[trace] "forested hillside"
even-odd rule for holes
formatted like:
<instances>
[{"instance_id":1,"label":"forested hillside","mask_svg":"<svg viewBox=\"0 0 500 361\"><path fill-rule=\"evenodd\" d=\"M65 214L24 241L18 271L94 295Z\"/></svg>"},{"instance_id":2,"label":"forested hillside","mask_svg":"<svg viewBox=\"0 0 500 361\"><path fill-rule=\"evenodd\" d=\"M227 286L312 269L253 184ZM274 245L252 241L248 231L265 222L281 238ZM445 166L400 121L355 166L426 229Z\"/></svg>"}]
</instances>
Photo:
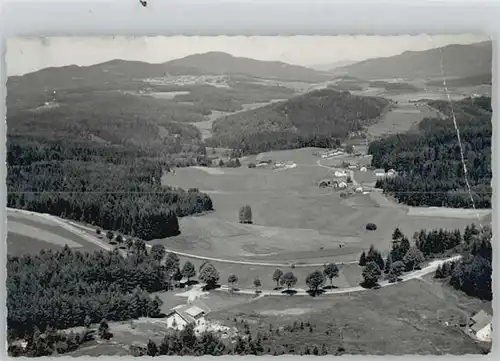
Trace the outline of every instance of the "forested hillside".
<instances>
[{"instance_id":1,"label":"forested hillside","mask_svg":"<svg viewBox=\"0 0 500 361\"><path fill-rule=\"evenodd\" d=\"M286 101L249 111L239 113L225 117L215 122L213 128L214 135L207 143L212 146L224 146L240 149L244 153L253 153L279 149L288 149L309 146L328 147L337 144L340 140L344 139L352 132L361 131L366 125L370 124L385 111L390 107L390 101L382 98L356 96L344 91L329 89L322 89L292 98Z\"/></svg>"},{"instance_id":2,"label":"forested hillside","mask_svg":"<svg viewBox=\"0 0 500 361\"><path fill-rule=\"evenodd\" d=\"M8 206L47 213L93 224L97 226L133 235L146 240L179 234L177 217L212 210L212 203L209 197L196 191L189 192L181 190L161 188L160 181L163 171L172 166L206 164L206 150L201 140L199 131L193 126L176 122L175 112L166 112L168 105L154 99L123 94L116 92L99 94L95 92L60 95L57 103L52 103L21 110L15 106L8 108L7 165ZM192 119L199 115L192 112ZM22 98L21 103L28 101Z\"/></svg>"},{"instance_id":3,"label":"forested hillside","mask_svg":"<svg viewBox=\"0 0 500 361\"><path fill-rule=\"evenodd\" d=\"M441 66L443 65L446 77L468 77L475 76L487 73L491 74L492 60L492 41L486 41L484 42L469 44L454 44L423 51L407 51L398 55L387 57L370 59L336 69L335 72L341 72L364 79L374 80L379 79L391 79L400 78L407 79L441 77L443 75Z\"/></svg>"},{"instance_id":4,"label":"forested hillside","mask_svg":"<svg viewBox=\"0 0 500 361\"><path fill-rule=\"evenodd\" d=\"M443 206L461 208L472 208L472 203L468 193L457 135L452 116L453 109L460 135L467 169L467 175L472 191L476 208L491 208L492 183L491 160L492 115L491 98L482 97L478 98L468 98L450 103L444 100L428 101L429 105L439 110L443 115L443 119L426 119L419 124L418 131L395 135L370 143L369 153L373 155L372 166L387 169L394 168L399 172L399 176L378 181L377 186L394 195L399 201L412 206Z\"/></svg>"}]
</instances>

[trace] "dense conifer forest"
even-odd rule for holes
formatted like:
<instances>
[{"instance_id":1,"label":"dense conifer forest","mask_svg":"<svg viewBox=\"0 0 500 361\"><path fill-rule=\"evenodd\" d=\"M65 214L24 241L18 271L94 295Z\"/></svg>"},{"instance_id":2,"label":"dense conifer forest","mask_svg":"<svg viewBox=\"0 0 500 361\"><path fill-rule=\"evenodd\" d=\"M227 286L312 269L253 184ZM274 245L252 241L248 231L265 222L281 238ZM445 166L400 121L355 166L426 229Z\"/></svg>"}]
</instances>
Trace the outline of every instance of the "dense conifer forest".
<instances>
[{"instance_id":1,"label":"dense conifer forest","mask_svg":"<svg viewBox=\"0 0 500 361\"><path fill-rule=\"evenodd\" d=\"M180 233L177 217L213 210L212 202L209 196L194 190L185 191L177 188L162 187L161 178L164 170L168 170L172 164L165 157L161 157L151 151L131 146L98 144L87 141L43 141L35 138L15 136L8 139L7 163L8 167L7 183L8 191L7 203L9 207L18 208L55 215L78 221L83 221L105 229L113 230L146 240L176 235Z\"/></svg>"},{"instance_id":2,"label":"dense conifer forest","mask_svg":"<svg viewBox=\"0 0 500 361\"><path fill-rule=\"evenodd\" d=\"M413 206L439 206L461 208L472 208L472 204L466 183L460 148L453 120L454 115L459 129L465 162L467 167L467 175L476 208L490 208L492 191L491 184L492 175L491 168L491 157L492 117L491 98L480 97L478 98L468 98L450 103L446 101L428 101L429 105L437 109L444 116L440 119L425 119L419 125L417 131L394 135L372 142L369 147L369 153L373 155L372 166L388 170L394 167L399 173L397 177L379 180L376 186L391 194L400 202Z\"/></svg>"},{"instance_id":3,"label":"dense conifer forest","mask_svg":"<svg viewBox=\"0 0 500 361\"><path fill-rule=\"evenodd\" d=\"M240 150L245 154L304 147L335 147L351 133L363 130L363 127L373 122L385 111L389 108L391 103L387 99L374 97L366 97L353 95L346 91L340 91L332 89L320 89L295 97L286 101L231 115L216 121L213 126L213 137L207 140L207 146L222 146Z\"/></svg>"},{"instance_id":4,"label":"dense conifer forest","mask_svg":"<svg viewBox=\"0 0 500 361\"><path fill-rule=\"evenodd\" d=\"M124 257L116 250L112 252L101 251L86 253L71 250L68 246L58 251L45 250L35 255L9 256L7 262L7 305L8 315L7 320L9 339L33 334L35 327L43 331L48 326L60 329L84 325L86 317L93 323L99 322L103 319L117 321L146 316L159 316L161 301L157 298L151 298L148 293L166 289L169 281L170 270L154 259L154 254L148 255L143 243L137 241L133 246L128 257ZM176 270L179 266L171 268Z\"/></svg>"}]
</instances>

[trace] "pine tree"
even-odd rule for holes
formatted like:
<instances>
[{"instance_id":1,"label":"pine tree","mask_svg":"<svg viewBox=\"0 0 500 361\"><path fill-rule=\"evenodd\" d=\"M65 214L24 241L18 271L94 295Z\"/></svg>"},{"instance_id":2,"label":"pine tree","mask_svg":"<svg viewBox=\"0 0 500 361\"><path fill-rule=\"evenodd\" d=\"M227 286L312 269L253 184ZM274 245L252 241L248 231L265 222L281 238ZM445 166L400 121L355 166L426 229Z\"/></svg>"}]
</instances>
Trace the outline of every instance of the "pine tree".
<instances>
[{"instance_id":1,"label":"pine tree","mask_svg":"<svg viewBox=\"0 0 500 361\"><path fill-rule=\"evenodd\" d=\"M364 250L361 254L359 262L359 266L360 266L364 267L366 264L366 256Z\"/></svg>"},{"instance_id":2,"label":"pine tree","mask_svg":"<svg viewBox=\"0 0 500 361\"><path fill-rule=\"evenodd\" d=\"M387 259L385 265L384 273L388 274L390 272L392 263L392 256L390 252L389 255L388 254Z\"/></svg>"}]
</instances>

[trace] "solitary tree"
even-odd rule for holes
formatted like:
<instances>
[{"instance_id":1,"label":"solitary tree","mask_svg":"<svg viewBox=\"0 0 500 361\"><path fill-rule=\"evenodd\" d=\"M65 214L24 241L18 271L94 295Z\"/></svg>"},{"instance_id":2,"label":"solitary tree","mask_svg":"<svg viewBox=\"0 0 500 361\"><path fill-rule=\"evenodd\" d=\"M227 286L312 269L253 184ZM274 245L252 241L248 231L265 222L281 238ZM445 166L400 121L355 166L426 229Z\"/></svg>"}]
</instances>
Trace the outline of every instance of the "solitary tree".
<instances>
[{"instance_id":1,"label":"solitary tree","mask_svg":"<svg viewBox=\"0 0 500 361\"><path fill-rule=\"evenodd\" d=\"M186 261L182 269L182 276L186 278L187 278L189 284L190 278L197 276L196 275L196 270L194 266L190 261Z\"/></svg>"},{"instance_id":2,"label":"solitary tree","mask_svg":"<svg viewBox=\"0 0 500 361\"><path fill-rule=\"evenodd\" d=\"M320 288L324 285L325 281L325 277L323 273L322 272L318 270L313 272L307 276L306 281L307 286L309 287L311 291L315 294L317 293L319 288Z\"/></svg>"},{"instance_id":3,"label":"solitary tree","mask_svg":"<svg viewBox=\"0 0 500 361\"><path fill-rule=\"evenodd\" d=\"M106 236L110 242L114 237L114 233L112 231L108 231L106 234Z\"/></svg>"},{"instance_id":4,"label":"solitary tree","mask_svg":"<svg viewBox=\"0 0 500 361\"><path fill-rule=\"evenodd\" d=\"M155 357L153 356L158 356L159 352L158 348L155 342L151 340L149 340L147 344L147 356L150 356Z\"/></svg>"},{"instance_id":5,"label":"solitary tree","mask_svg":"<svg viewBox=\"0 0 500 361\"><path fill-rule=\"evenodd\" d=\"M109 326L106 320L104 318L99 325L98 333L101 339L109 339L113 336L112 335L109 330Z\"/></svg>"},{"instance_id":6,"label":"solitary tree","mask_svg":"<svg viewBox=\"0 0 500 361\"><path fill-rule=\"evenodd\" d=\"M286 285L288 290L292 287L297 283L297 279L293 272L290 271L282 275L280 282L282 283L280 284Z\"/></svg>"},{"instance_id":7,"label":"solitary tree","mask_svg":"<svg viewBox=\"0 0 500 361\"><path fill-rule=\"evenodd\" d=\"M169 272L175 272L180 265L180 262L178 256L174 253L171 252L167 254L167 255L165 263L165 267L168 273Z\"/></svg>"},{"instance_id":8,"label":"solitary tree","mask_svg":"<svg viewBox=\"0 0 500 361\"><path fill-rule=\"evenodd\" d=\"M116 241L118 244L122 244L123 242L123 238L119 233L116 237Z\"/></svg>"},{"instance_id":9,"label":"solitary tree","mask_svg":"<svg viewBox=\"0 0 500 361\"><path fill-rule=\"evenodd\" d=\"M345 150L346 153L350 154L354 153L354 146L352 145L347 145L344 150Z\"/></svg>"},{"instance_id":10,"label":"solitary tree","mask_svg":"<svg viewBox=\"0 0 500 361\"><path fill-rule=\"evenodd\" d=\"M145 255L146 253L146 245L144 240L140 239L136 239L134 242L134 248L138 256L139 255Z\"/></svg>"},{"instance_id":11,"label":"solitary tree","mask_svg":"<svg viewBox=\"0 0 500 361\"><path fill-rule=\"evenodd\" d=\"M360 257L359 263L359 267L360 266L364 267L366 264L366 255L364 251L363 251Z\"/></svg>"},{"instance_id":12,"label":"solitary tree","mask_svg":"<svg viewBox=\"0 0 500 361\"><path fill-rule=\"evenodd\" d=\"M381 274L381 271L379 267L376 262L370 262L366 264L367 265L363 268L362 275L364 280L363 285L365 287L370 288L375 286L378 282L379 278Z\"/></svg>"},{"instance_id":13,"label":"solitary tree","mask_svg":"<svg viewBox=\"0 0 500 361\"><path fill-rule=\"evenodd\" d=\"M206 289L211 289L215 287L219 279L219 273L212 264L208 263L203 268L199 276L199 279L206 284Z\"/></svg>"},{"instance_id":14,"label":"solitary tree","mask_svg":"<svg viewBox=\"0 0 500 361\"><path fill-rule=\"evenodd\" d=\"M239 222L242 223L248 224L252 224L252 211L250 206L248 205L244 205L246 206L241 207L239 211Z\"/></svg>"},{"instance_id":15,"label":"solitary tree","mask_svg":"<svg viewBox=\"0 0 500 361\"><path fill-rule=\"evenodd\" d=\"M91 323L91 318L87 315L86 314L84 321L84 327L89 328L90 328L92 321Z\"/></svg>"},{"instance_id":16,"label":"solitary tree","mask_svg":"<svg viewBox=\"0 0 500 361\"><path fill-rule=\"evenodd\" d=\"M234 289L234 284L238 282L238 278L235 274L231 274L228 278L228 283L231 284L231 291L235 290Z\"/></svg>"},{"instance_id":17,"label":"solitary tree","mask_svg":"<svg viewBox=\"0 0 500 361\"><path fill-rule=\"evenodd\" d=\"M419 249L415 247L411 247L407 252L403 258L403 262L408 270L413 270L422 263L425 259L423 254Z\"/></svg>"},{"instance_id":18,"label":"solitary tree","mask_svg":"<svg viewBox=\"0 0 500 361\"><path fill-rule=\"evenodd\" d=\"M151 253L152 258L159 263L160 265L161 261L165 255L165 249L162 245L158 244L156 244L152 246Z\"/></svg>"},{"instance_id":19,"label":"solitary tree","mask_svg":"<svg viewBox=\"0 0 500 361\"><path fill-rule=\"evenodd\" d=\"M277 283L277 288L279 288L281 279L283 275L283 271L280 269L276 269L273 274L273 281Z\"/></svg>"},{"instance_id":20,"label":"solitary tree","mask_svg":"<svg viewBox=\"0 0 500 361\"><path fill-rule=\"evenodd\" d=\"M130 237L126 239L127 252L128 251L130 251L134 244L134 240L133 242L132 237L131 239Z\"/></svg>"},{"instance_id":21,"label":"solitary tree","mask_svg":"<svg viewBox=\"0 0 500 361\"><path fill-rule=\"evenodd\" d=\"M395 240L400 240L402 239L404 235L403 234L397 226L394 231L392 235L392 240L397 241Z\"/></svg>"},{"instance_id":22,"label":"solitary tree","mask_svg":"<svg viewBox=\"0 0 500 361\"><path fill-rule=\"evenodd\" d=\"M253 282L253 284L256 290L256 293L259 293L259 289L261 286L262 285L260 279L257 277L256 277Z\"/></svg>"},{"instance_id":23,"label":"solitary tree","mask_svg":"<svg viewBox=\"0 0 500 361\"><path fill-rule=\"evenodd\" d=\"M338 277L339 271L339 270L336 264L334 263L330 263L326 265L325 266L324 271L323 271L325 275L330 281L330 282L333 289L333 279L334 277Z\"/></svg>"}]
</instances>

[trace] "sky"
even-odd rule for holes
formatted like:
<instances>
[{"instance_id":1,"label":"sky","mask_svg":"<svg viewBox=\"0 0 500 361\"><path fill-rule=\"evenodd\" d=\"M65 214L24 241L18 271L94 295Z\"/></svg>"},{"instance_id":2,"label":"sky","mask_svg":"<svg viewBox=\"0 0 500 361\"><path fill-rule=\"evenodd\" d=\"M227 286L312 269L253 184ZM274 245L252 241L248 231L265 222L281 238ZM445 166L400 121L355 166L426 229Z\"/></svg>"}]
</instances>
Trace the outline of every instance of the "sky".
<instances>
[{"instance_id":1,"label":"sky","mask_svg":"<svg viewBox=\"0 0 500 361\"><path fill-rule=\"evenodd\" d=\"M452 44L465 44L489 40L485 35L460 34L431 36L423 35L384 36L266 36L219 36L213 37L203 36L137 37L87 37L13 38L7 39L7 48L6 59L8 75L20 75L49 67L71 65L90 65L115 59L134 60L156 63L160 63L192 54L213 51L225 52L235 56L247 57L259 60L272 60L307 66L319 65L348 60L356 61L399 54L408 50L416 51L425 50Z\"/></svg>"}]
</instances>

